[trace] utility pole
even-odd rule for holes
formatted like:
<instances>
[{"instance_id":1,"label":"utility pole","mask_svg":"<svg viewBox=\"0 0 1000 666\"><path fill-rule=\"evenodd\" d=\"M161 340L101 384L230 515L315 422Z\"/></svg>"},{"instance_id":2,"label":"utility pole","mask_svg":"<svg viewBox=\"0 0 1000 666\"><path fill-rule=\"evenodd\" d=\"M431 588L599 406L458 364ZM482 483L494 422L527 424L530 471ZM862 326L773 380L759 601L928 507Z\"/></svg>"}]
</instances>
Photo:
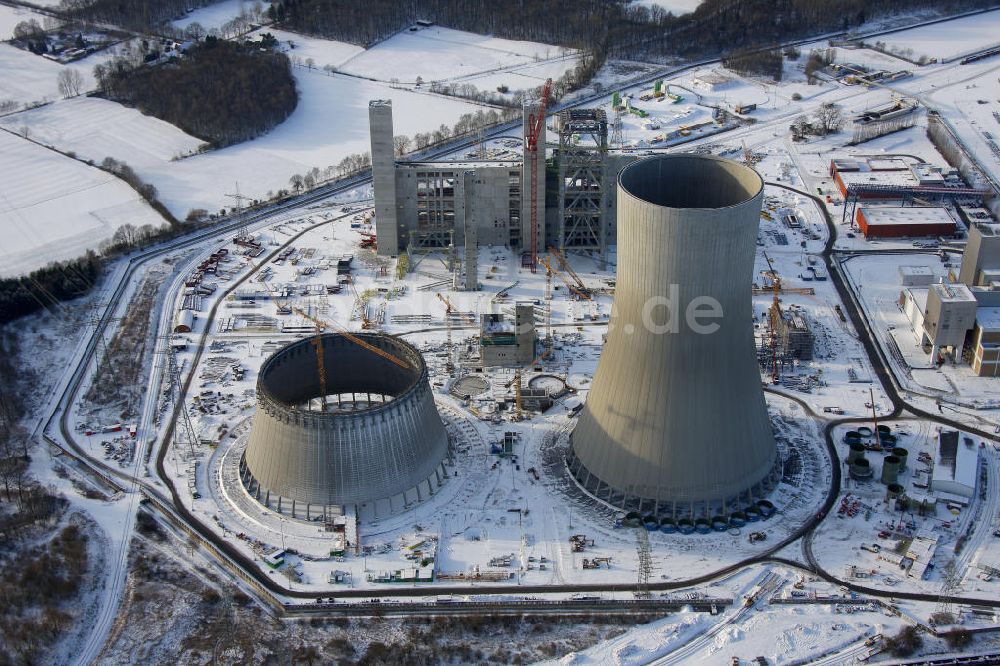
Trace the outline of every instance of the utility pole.
<instances>
[{"instance_id":1,"label":"utility pole","mask_svg":"<svg viewBox=\"0 0 1000 666\"><path fill-rule=\"evenodd\" d=\"M645 526L641 525L636 528L638 564L637 575L637 585L635 593L635 597L641 599L650 597L650 593L648 587L649 580L652 570L652 562L650 544L648 538L648 534Z\"/></svg>"},{"instance_id":2,"label":"utility pole","mask_svg":"<svg viewBox=\"0 0 1000 666\"><path fill-rule=\"evenodd\" d=\"M238 239L245 240L248 238L248 232L243 214L243 201L250 201L250 198L241 194L238 182L236 184L236 190L234 194L225 194L225 196L234 200L237 211L237 219L239 223L239 230L237 236Z\"/></svg>"},{"instance_id":3,"label":"utility pole","mask_svg":"<svg viewBox=\"0 0 1000 666\"><path fill-rule=\"evenodd\" d=\"M870 387L870 402L872 410L874 429L876 443L881 449L881 441L878 426L878 420L873 390L873 387Z\"/></svg>"}]
</instances>

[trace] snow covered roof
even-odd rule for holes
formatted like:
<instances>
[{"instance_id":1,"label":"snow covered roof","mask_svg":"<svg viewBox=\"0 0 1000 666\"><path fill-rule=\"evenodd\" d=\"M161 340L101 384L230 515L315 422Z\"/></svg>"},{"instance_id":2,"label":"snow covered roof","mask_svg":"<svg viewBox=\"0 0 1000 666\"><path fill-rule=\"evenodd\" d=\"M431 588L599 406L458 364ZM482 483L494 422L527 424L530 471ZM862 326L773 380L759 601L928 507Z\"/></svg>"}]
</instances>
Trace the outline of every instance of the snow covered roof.
<instances>
[{"instance_id":1,"label":"snow covered roof","mask_svg":"<svg viewBox=\"0 0 1000 666\"><path fill-rule=\"evenodd\" d=\"M943 283L935 283L929 287L937 294L939 301L953 303L965 302L977 302L969 287L962 283L945 284Z\"/></svg>"},{"instance_id":2,"label":"snow covered roof","mask_svg":"<svg viewBox=\"0 0 1000 666\"><path fill-rule=\"evenodd\" d=\"M869 226L876 225L931 225L954 224L955 220L948 208L942 207L911 207L889 206L878 206L874 207L862 207L862 213Z\"/></svg>"},{"instance_id":3,"label":"snow covered roof","mask_svg":"<svg viewBox=\"0 0 1000 666\"><path fill-rule=\"evenodd\" d=\"M838 175L845 186L856 185L883 185L894 186L915 187L920 184L910 171L854 171L838 172Z\"/></svg>"},{"instance_id":4,"label":"snow covered roof","mask_svg":"<svg viewBox=\"0 0 1000 666\"><path fill-rule=\"evenodd\" d=\"M992 331L1000 329L1000 307L979 307L976 314L977 323L983 330Z\"/></svg>"},{"instance_id":5,"label":"snow covered roof","mask_svg":"<svg viewBox=\"0 0 1000 666\"><path fill-rule=\"evenodd\" d=\"M979 451L971 437L965 436L957 431L944 431L939 434L938 450L932 474L931 486L936 491L940 490L936 486L942 482L948 484L944 489L947 493L949 487L955 484L971 489L975 488L978 471Z\"/></svg>"}]
</instances>

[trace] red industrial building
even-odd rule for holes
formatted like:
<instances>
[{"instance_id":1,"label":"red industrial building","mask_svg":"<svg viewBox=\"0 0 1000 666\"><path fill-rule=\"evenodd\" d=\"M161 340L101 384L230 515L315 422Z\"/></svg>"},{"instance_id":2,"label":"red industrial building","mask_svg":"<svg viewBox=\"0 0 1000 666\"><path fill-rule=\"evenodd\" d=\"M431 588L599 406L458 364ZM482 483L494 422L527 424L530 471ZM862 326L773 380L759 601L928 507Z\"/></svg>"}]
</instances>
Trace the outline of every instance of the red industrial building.
<instances>
[{"instance_id":1,"label":"red industrial building","mask_svg":"<svg viewBox=\"0 0 1000 666\"><path fill-rule=\"evenodd\" d=\"M912 207L892 206L867 206L857 208L856 219L859 227L867 238L935 237L940 236L949 236L955 233L957 225L955 218L948 208L917 206Z\"/></svg>"},{"instance_id":2,"label":"red industrial building","mask_svg":"<svg viewBox=\"0 0 1000 666\"><path fill-rule=\"evenodd\" d=\"M917 187L920 183L907 162L899 158L881 158L865 160L843 159L833 159L830 163L830 174L841 193L846 198L850 185L874 185L900 188ZM904 195L900 192L862 192L857 195L861 199L899 199Z\"/></svg>"}]
</instances>

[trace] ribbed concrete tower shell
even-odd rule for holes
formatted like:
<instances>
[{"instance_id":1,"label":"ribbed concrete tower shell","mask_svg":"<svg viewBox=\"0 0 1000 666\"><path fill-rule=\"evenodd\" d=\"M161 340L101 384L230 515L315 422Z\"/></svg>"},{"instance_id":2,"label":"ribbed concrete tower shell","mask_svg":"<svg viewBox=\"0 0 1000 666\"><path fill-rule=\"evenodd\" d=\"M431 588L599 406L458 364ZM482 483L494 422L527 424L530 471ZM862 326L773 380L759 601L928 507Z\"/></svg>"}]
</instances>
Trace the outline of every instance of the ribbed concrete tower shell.
<instances>
[{"instance_id":1,"label":"ribbed concrete tower shell","mask_svg":"<svg viewBox=\"0 0 1000 666\"><path fill-rule=\"evenodd\" d=\"M721 158L679 154L647 158L624 168L619 176L617 282L608 335L585 406L572 433L568 462L571 473L591 494L616 506L654 512L662 516L729 514L760 499L777 479L777 450L763 394L753 339L751 285L764 181L752 168Z\"/></svg>"},{"instance_id":2,"label":"ribbed concrete tower shell","mask_svg":"<svg viewBox=\"0 0 1000 666\"><path fill-rule=\"evenodd\" d=\"M240 471L245 489L260 502L280 512L307 519L353 507L362 518L393 514L433 495L446 476L443 464L448 452L448 437L434 402L424 359L414 347L397 337L359 332L356 336L406 362L411 368L405 369L338 334L322 334L327 396L330 407L327 412L316 410L320 389L316 353L311 337L283 347L263 363L257 382L258 404Z\"/></svg>"}]
</instances>

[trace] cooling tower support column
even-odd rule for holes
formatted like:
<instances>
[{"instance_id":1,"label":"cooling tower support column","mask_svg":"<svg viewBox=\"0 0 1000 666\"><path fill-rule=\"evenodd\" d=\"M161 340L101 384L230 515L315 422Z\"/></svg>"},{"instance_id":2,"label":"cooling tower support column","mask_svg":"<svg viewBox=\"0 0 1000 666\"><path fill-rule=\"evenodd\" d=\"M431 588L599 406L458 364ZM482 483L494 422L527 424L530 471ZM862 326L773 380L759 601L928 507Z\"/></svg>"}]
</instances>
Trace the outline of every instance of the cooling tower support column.
<instances>
[{"instance_id":1,"label":"cooling tower support column","mask_svg":"<svg viewBox=\"0 0 1000 666\"><path fill-rule=\"evenodd\" d=\"M608 335L589 395L570 440L568 468L589 493L616 506L654 512L661 516L709 516L741 510L761 497L778 479L778 457L756 361L752 324L751 282L764 183L755 170L731 160L693 155L669 155L644 159L625 168L619 176L617 285Z\"/></svg>"}]
</instances>

